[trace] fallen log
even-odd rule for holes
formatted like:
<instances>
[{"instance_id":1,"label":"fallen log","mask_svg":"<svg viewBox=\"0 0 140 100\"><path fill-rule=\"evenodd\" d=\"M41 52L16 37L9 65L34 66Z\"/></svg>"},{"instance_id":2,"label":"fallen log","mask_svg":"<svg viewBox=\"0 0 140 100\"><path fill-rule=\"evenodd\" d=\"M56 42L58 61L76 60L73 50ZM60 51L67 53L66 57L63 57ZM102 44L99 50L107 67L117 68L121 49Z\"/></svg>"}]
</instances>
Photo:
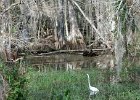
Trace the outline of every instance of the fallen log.
<instances>
[{"instance_id":1,"label":"fallen log","mask_svg":"<svg viewBox=\"0 0 140 100\"><path fill-rule=\"evenodd\" d=\"M91 51L96 52L101 51L99 52L108 50L110 49L85 49L87 50L83 49L81 50L61 50L50 52L37 54L41 56L46 55L58 54L62 53L75 54L79 54L84 55L82 54L86 51L90 51L93 50Z\"/></svg>"}]
</instances>

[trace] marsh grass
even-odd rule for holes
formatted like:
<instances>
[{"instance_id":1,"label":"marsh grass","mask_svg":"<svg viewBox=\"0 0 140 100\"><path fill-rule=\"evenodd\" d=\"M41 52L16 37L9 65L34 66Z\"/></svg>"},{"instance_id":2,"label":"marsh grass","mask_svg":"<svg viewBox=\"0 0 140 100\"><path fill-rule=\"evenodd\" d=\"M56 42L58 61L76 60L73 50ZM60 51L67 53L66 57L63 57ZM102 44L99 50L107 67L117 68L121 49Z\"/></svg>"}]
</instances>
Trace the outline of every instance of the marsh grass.
<instances>
[{"instance_id":1,"label":"marsh grass","mask_svg":"<svg viewBox=\"0 0 140 100\"><path fill-rule=\"evenodd\" d=\"M129 81L132 79L128 77L131 73L131 72L134 73L134 71L130 71L128 75L128 69L126 72L125 69L121 75L123 77L125 76L126 78L122 78L122 82L113 84L108 80L109 76L111 76L114 74L113 73L109 71L105 72L98 69L88 69L90 70L72 71L51 71L46 73L42 72L37 72L33 70L30 70L27 75L29 82L28 86L27 86L29 91L28 100L89 100L89 94L87 78L86 74L87 72L90 76L91 81L91 85L96 87L101 91L95 96L90 96L90 99L99 100L140 100L140 94L139 96L140 90L140 85L139 83L134 81Z\"/></svg>"}]
</instances>

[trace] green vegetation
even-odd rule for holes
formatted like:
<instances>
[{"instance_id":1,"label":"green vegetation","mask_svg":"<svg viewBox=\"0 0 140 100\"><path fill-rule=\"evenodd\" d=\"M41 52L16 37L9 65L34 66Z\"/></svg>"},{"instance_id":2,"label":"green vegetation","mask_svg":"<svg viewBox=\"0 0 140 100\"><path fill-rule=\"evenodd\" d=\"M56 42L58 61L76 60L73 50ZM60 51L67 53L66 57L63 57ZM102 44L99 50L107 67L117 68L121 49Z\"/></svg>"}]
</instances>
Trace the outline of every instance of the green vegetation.
<instances>
[{"instance_id":1,"label":"green vegetation","mask_svg":"<svg viewBox=\"0 0 140 100\"><path fill-rule=\"evenodd\" d=\"M101 91L95 96L90 96L91 99L98 100L140 100L140 94L139 96L140 90L140 85L137 81L130 79L131 74L134 74L136 70L129 70L123 69L122 74L121 72L120 76L122 79L120 82L116 83L113 84L113 78L117 76L112 76L116 73L106 70L103 71L98 69L86 69L88 70L72 71L51 71L46 73L42 72L36 72L32 70L31 69L27 75L28 79L29 79L28 90L29 91L28 100L88 100L89 98L89 94L87 78L86 73L89 73L91 80L91 85L96 87Z\"/></svg>"},{"instance_id":2,"label":"green vegetation","mask_svg":"<svg viewBox=\"0 0 140 100\"><path fill-rule=\"evenodd\" d=\"M86 100L90 99L99 100L140 100L140 68L139 64L140 48L140 11L140 5L139 0L0 0L0 61L3 60L3 63L0 62L0 100L1 100L1 93L5 100ZM86 74L89 73L91 80L91 85L97 87L100 91L96 96L89 96L88 83ZM31 65L35 67L28 67ZM55 70L50 70L54 68L55 66ZM38 68L40 72L37 71ZM68 70L70 71L63 71Z\"/></svg>"},{"instance_id":3,"label":"green vegetation","mask_svg":"<svg viewBox=\"0 0 140 100\"><path fill-rule=\"evenodd\" d=\"M7 66L1 63L0 68L2 73L4 77L8 83L8 89L7 100L87 100L90 98L96 100L140 100L140 94L139 96L140 90L140 78L139 80L140 74L140 67L135 65L123 67L118 79L117 74L115 70L105 69L103 70L95 68L88 68L80 70L76 70L66 71L63 70L55 71L51 69L47 72L39 72L30 67L29 67L27 72L24 76L19 73L19 65L17 64L14 66ZM96 87L101 91L94 96L89 96L90 93L88 88L87 73L90 75L91 85Z\"/></svg>"},{"instance_id":4,"label":"green vegetation","mask_svg":"<svg viewBox=\"0 0 140 100\"><path fill-rule=\"evenodd\" d=\"M11 65L9 62L9 65L6 65L2 63L0 65L0 69L1 73L3 76L5 80L8 84L8 87L4 87L7 89L7 93L9 94L6 94L6 100L26 100L27 90L25 87L27 81L25 77L19 72L19 64L14 64L14 66L12 62Z\"/></svg>"},{"instance_id":5,"label":"green vegetation","mask_svg":"<svg viewBox=\"0 0 140 100\"><path fill-rule=\"evenodd\" d=\"M1 73L4 77L8 84L8 90L6 100L89 100L90 97L91 99L95 100L140 100L140 94L139 96L140 90L140 68L138 65L134 64L129 65L127 59L123 65L123 66L119 74L117 73L116 69L108 69L110 68L104 69L99 69L95 67L86 68L81 70L73 70L65 71L64 69L56 71L51 68L48 67L48 71L46 72L39 72L35 69L32 68L34 67L28 67L26 72L25 74L21 74L19 68L20 70L19 64L15 64L14 66L10 66L2 64L0 64ZM101 91L94 96L89 96L90 93L88 88L87 73L90 75L91 85L96 87Z\"/></svg>"}]
</instances>

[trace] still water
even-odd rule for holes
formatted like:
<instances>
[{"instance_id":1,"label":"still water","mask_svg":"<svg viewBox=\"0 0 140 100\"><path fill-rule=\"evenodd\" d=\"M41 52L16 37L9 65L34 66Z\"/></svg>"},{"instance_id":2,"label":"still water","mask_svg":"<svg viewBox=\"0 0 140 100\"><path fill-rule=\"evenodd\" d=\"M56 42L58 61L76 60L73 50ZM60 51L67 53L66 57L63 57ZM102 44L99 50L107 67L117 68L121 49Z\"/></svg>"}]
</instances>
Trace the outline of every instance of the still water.
<instances>
[{"instance_id":1,"label":"still water","mask_svg":"<svg viewBox=\"0 0 140 100\"><path fill-rule=\"evenodd\" d=\"M113 67L114 65L114 58L110 55L105 55L93 57L85 57L81 55L67 54L57 54L57 55L41 56L29 56L26 58L26 62L27 62L32 65L35 66L39 66L37 67L44 66L50 66L56 70L61 70L59 69L68 70L76 70L76 69L78 70L91 67L98 67L102 69L106 69L109 65L109 67ZM40 67L39 69L41 69Z\"/></svg>"}]
</instances>

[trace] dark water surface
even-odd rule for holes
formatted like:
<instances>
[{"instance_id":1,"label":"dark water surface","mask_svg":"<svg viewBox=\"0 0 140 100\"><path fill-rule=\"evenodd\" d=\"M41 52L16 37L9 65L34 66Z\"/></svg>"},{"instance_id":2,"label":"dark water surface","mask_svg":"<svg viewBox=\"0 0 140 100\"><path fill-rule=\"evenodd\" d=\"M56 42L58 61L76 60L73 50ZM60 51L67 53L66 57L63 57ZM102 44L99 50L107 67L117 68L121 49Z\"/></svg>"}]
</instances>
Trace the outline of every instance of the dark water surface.
<instances>
[{"instance_id":1,"label":"dark water surface","mask_svg":"<svg viewBox=\"0 0 140 100\"><path fill-rule=\"evenodd\" d=\"M32 65L35 66L50 66L56 69L63 69L67 70L72 69L80 69L92 67L98 67L102 69L107 68L107 66L112 67L113 67L114 61L113 62L113 57L110 55L97 56L93 57L85 57L81 55L67 54L60 54L56 55L42 56L29 56L26 58L26 62L27 62Z\"/></svg>"}]
</instances>

